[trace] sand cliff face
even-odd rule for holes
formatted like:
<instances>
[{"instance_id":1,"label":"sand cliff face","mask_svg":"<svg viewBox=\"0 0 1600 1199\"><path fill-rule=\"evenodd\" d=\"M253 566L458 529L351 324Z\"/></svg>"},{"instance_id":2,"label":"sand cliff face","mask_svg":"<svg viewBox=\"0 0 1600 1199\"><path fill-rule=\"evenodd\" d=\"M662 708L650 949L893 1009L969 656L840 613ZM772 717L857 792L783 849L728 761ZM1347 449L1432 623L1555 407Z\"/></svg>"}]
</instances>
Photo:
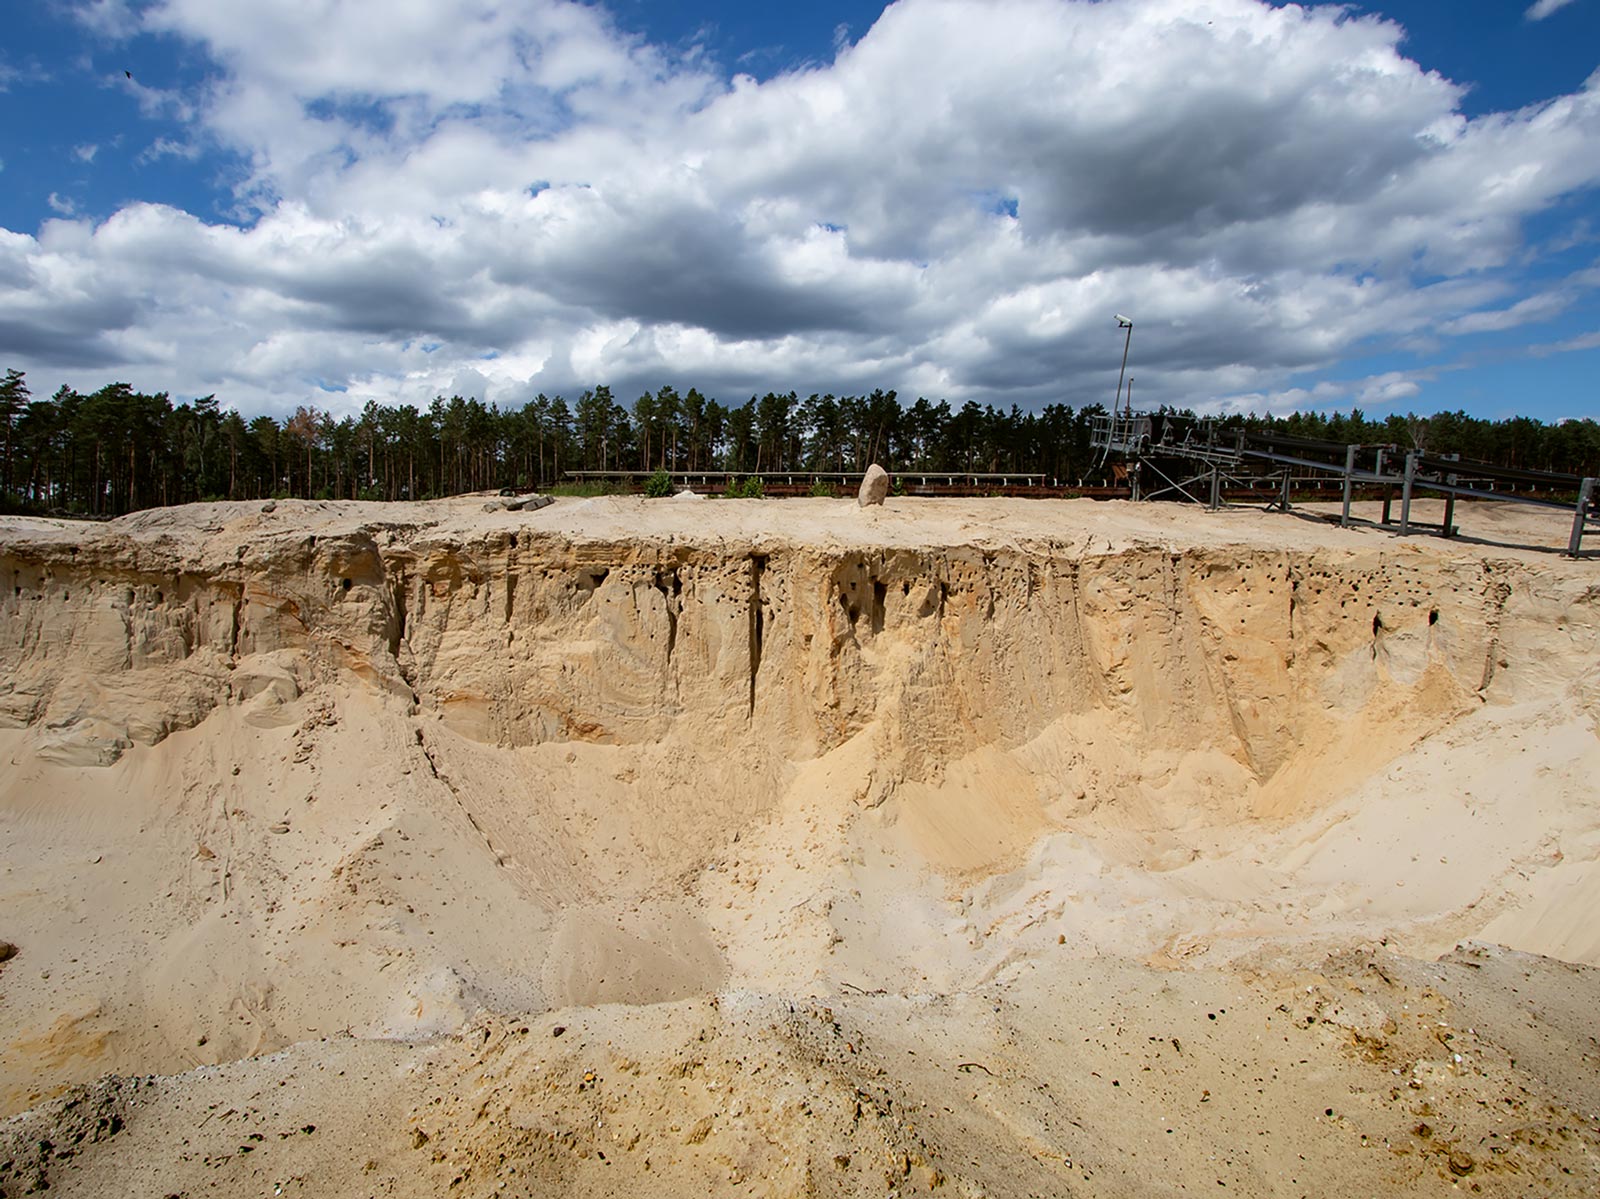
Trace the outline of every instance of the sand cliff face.
<instances>
[{"instance_id":1,"label":"sand cliff face","mask_svg":"<svg viewBox=\"0 0 1600 1199\"><path fill-rule=\"evenodd\" d=\"M447 539L421 527L347 519L322 533L239 531L247 540L220 562L209 556L223 530L202 541L69 527L0 548L0 722L36 731L43 756L71 764L112 764L131 744L150 745L230 704L262 724L318 684L339 680L389 694L473 741L507 748L565 742L641 747L674 738L699 745L758 747L788 763L819 757L875 725L882 767L877 798L898 781L936 782L947 763L986 746L1019 747L1066 718L1123 721L1138 758L1210 749L1237 763L1249 785L1264 788L1333 739L1382 737L1397 721L1404 740L1472 708L1572 682L1594 659L1594 593L1579 580L1560 583L1510 561L1428 559L1385 552L1140 547L1088 555L1066 546L989 549L942 545L874 550L779 543L583 540L535 529Z\"/></svg>"},{"instance_id":2,"label":"sand cliff face","mask_svg":"<svg viewBox=\"0 0 1600 1199\"><path fill-rule=\"evenodd\" d=\"M0 1115L107 1071L181 1070L336 1034L413 1038L455 1031L482 1013L704 1001L708 995L892 995L912 1004L1016 985L1050 963L1125 961L1131 971L1221 968L1375 942L1430 957L1468 936L1600 964L1590 910L1600 891L1600 594L1590 565L1245 514L1212 522L1126 505L914 505L868 513L825 501L683 504L604 499L486 516L480 500L438 505L214 505L141 514L100 527L17 520L0 534L1 936L21 947L0 984Z\"/></svg>"}]
</instances>

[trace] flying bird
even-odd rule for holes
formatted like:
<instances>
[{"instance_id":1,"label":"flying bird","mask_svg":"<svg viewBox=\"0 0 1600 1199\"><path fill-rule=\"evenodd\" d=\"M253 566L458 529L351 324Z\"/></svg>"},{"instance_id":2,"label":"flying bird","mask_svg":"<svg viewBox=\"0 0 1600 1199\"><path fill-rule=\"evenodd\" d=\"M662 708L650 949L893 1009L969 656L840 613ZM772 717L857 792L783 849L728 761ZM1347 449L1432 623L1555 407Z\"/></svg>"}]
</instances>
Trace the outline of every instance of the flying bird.
<instances>
[{"instance_id":1,"label":"flying bird","mask_svg":"<svg viewBox=\"0 0 1600 1199\"><path fill-rule=\"evenodd\" d=\"M132 80L133 78L131 71L125 69L124 73L127 79Z\"/></svg>"}]
</instances>

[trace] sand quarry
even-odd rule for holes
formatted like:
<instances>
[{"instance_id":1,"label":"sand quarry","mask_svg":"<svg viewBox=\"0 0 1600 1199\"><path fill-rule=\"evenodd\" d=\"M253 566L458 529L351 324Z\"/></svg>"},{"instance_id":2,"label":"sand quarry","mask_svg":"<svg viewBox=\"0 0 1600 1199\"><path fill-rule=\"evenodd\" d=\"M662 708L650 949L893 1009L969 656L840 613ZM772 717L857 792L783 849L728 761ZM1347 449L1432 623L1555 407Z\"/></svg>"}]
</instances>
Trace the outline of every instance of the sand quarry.
<instances>
[{"instance_id":1,"label":"sand quarry","mask_svg":"<svg viewBox=\"0 0 1600 1199\"><path fill-rule=\"evenodd\" d=\"M1071 501L893 499L877 510L842 501L569 500L517 513L472 497L430 504L212 504L139 513L101 526L7 517L0 530L0 942L0 1193L106 1196L1145 1196L1596 1195L1600 1177L1600 562L1561 559L1565 518L1490 506L1460 508L1458 541L1331 525L1324 516Z\"/></svg>"}]
</instances>

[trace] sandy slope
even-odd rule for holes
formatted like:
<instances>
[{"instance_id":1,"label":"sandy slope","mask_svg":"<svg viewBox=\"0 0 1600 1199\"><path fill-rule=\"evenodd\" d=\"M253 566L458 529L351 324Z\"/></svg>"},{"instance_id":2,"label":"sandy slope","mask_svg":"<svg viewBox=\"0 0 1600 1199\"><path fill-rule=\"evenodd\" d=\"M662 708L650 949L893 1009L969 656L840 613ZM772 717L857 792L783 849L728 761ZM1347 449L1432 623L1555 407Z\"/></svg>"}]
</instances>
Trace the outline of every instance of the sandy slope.
<instances>
[{"instance_id":1,"label":"sandy slope","mask_svg":"<svg viewBox=\"0 0 1600 1199\"><path fill-rule=\"evenodd\" d=\"M102 527L8 519L0 538L0 936L20 949L0 970L0 1114L35 1109L0 1126L0 1193L23 1193L43 1176L69 1193L402 1194L952 1193L959 1194L1370 1194L1378 1189L1592 1194L1600 1136L1596 899L1600 897L1600 633L1594 563L1560 560L1561 521L1497 508L1463 510L1460 524L1493 545L1337 529L1316 518L1083 502L895 501L875 512L833 501L564 501L535 513L490 512L474 499L429 505L211 505L138 514Z\"/></svg>"}]
</instances>

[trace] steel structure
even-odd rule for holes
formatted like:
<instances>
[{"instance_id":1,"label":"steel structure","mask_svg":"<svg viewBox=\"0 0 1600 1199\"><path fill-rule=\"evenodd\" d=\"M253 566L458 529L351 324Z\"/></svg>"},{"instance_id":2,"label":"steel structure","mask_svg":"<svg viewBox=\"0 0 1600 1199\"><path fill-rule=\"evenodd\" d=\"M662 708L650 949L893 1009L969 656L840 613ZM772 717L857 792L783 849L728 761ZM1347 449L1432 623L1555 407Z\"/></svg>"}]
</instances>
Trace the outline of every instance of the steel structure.
<instances>
[{"instance_id":1,"label":"steel structure","mask_svg":"<svg viewBox=\"0 0 1600 1199\"><path fill-rule=\"evenodd\" d=\"M1334 484L1342 493L1341 525L1349 527L1355 487L1382 488L1382 525L1392 525L1392 502L1398 489L1400 503L1399 534L1408 535L1416 528L1427 528L1447 537L1455 535L1455 502L1458 497L1525 504L1554 509L1573 514L1566 554L1578 557L1585 533L1600 529L1600 488L1595 477L1508 468L1388 445L1348 444L1223 428L1217 420L1162 413L1108 413L1093 417L1090 442L1103 464L1115 456L1125 468L1134 500L1176 496L1217 509L1222 506L1224 488L1274 492L1268 507L1288 511L1295 486ZM1421 490L1445 495L1444 521L1437 525L1411 520L1412 499ZM1204 500L1197 491L1203 485L1209 489Z\"/></svg>"}]
</instances>

